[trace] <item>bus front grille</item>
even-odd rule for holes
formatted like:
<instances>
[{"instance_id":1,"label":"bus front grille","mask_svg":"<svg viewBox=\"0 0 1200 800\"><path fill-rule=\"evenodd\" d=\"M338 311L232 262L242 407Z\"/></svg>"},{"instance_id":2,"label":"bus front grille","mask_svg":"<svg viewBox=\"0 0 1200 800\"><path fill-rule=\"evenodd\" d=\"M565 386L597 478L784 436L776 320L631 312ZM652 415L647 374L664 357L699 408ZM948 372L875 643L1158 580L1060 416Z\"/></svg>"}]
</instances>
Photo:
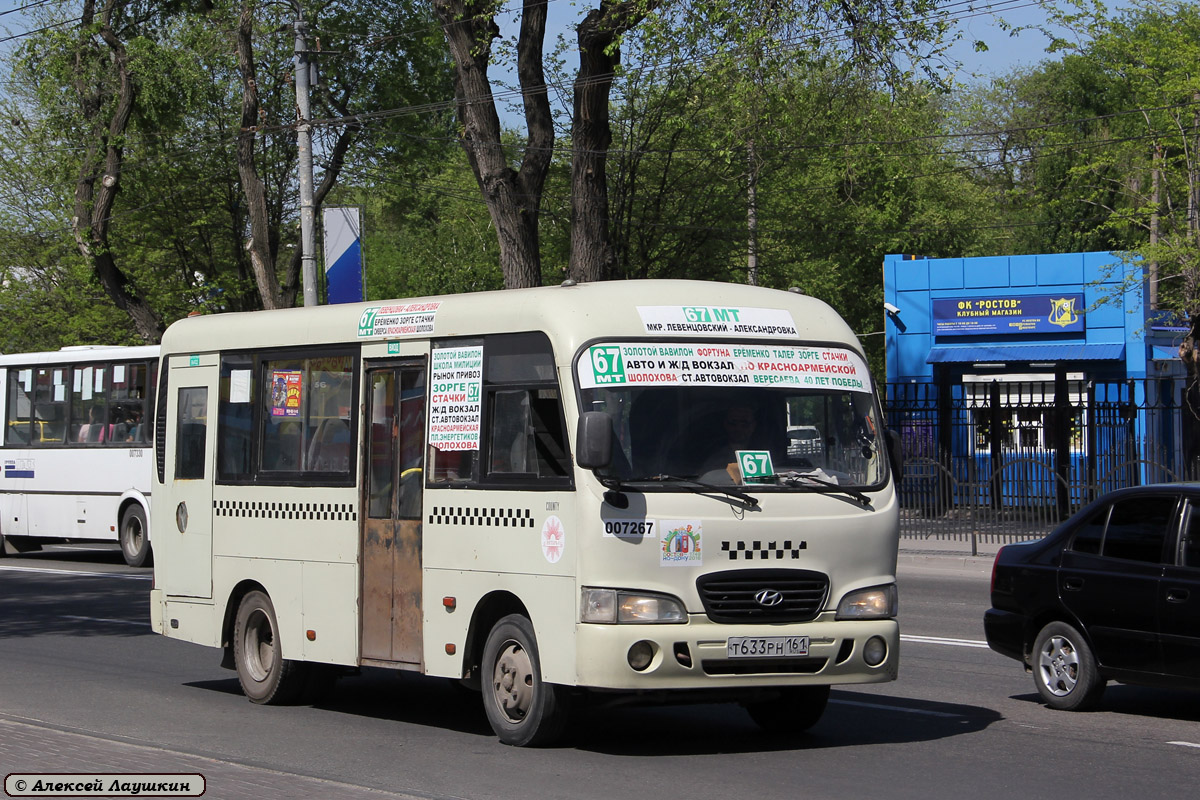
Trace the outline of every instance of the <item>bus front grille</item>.
<instances>
[{"instance_id":1,"label":"bus front grille","mask_svg":"<svg viewBox=\"0 0 1200 800\"><path fill-rule=\"evenodd\" d=\"M772 569L717 571L700 576L696 582L699 596L709 619L718 623L782 623L810 621L818 615L824 607L829 589L828 576L823 573L807 570Z\"/></svg>"}]
</instances>

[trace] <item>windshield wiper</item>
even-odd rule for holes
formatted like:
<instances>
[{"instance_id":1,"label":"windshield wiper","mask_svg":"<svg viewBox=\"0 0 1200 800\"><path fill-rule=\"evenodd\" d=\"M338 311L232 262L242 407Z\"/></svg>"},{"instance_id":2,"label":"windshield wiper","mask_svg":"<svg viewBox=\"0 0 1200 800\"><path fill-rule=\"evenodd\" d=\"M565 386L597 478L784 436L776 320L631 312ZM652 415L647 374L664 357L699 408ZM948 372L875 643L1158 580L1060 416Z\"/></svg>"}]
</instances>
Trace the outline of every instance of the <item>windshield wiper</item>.
<instances>
[{"instance_id":1,"label":"windshield wiper","mask_svg":"<svg viewBox=\"0 0 1200 800\"><path fill-rule=\"evenodd\" d=\"M765 476L759 480L767 480L774 477L778 482L791 487L805 486L803 482L814 485L812 490L844 494L856 500L865 507L871 507L871 499L864 493L856 489L844 486L832 481L809 474L794 472L777 473L772 476ZM820 490L814 487L822 487Z\"/></svg>"},{"instance_id":2,"label":"windshield wiper","mask_svg":"<svg viewBox=\"0 0 1200 800\"><path fill-rule=\"evenodd\" d=\"M719 493L739 499L747 508L757 508L760 500L738 488L702 482L688 476L678 476L660 473L652 476L646 476L635 478L618 479L611 477L601 477L602 484L617 491L622 491L628 488L635 488L630 485L645 482L666 483L678 483L682 489L699 494Z\"/></svg>"}]
</instances>

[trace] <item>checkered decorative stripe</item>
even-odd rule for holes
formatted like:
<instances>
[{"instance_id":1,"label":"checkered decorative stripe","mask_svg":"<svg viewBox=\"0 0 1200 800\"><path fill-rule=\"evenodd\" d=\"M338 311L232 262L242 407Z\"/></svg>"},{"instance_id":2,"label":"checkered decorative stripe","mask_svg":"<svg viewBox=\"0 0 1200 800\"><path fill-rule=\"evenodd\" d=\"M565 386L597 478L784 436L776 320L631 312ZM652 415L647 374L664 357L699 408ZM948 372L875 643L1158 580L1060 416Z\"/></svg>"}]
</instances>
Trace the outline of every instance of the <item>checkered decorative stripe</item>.
<instances>
[{"instance_id":1,"label":"checkered decorative stripe","mask_svg":"<svg viewBox=\"0 0 1200 800\"><path fill-rule=\"evenodd\" d=\"M475 526L531 528L535 526L531 509L434 506L428 518L429 524L441 524Z\"/></svg>"},{"instance_id":2,"label":"checkered decorative stripe","mask_svg":"<svg viewBox=\"0 0 1200 800\"><path fill-rule=\"evenodd\" d=\"M765 548L762 541L753 541L749 543L741 541L735 543L728 541L721 541L721 551L728 553L729 559L734 561L739 560L751 561L755 559L764 560L772 558L779 560L786 558L797 559L801 550L807 549L807 542L802 540L795 543L789 539L782 542L767 542Z\"/></svg>"},{"instance_id":3,"label":"checkered decorative stripe","mask_svg":"<svg viewBox=\"0 0 1200 800\"><path fill-rule=\"evenodd\" d=\"M357 510L353 504L244 501L214 500L214 514L219 517L233 517L294 520L357 521Z\"/></svg>"}]
</instances>

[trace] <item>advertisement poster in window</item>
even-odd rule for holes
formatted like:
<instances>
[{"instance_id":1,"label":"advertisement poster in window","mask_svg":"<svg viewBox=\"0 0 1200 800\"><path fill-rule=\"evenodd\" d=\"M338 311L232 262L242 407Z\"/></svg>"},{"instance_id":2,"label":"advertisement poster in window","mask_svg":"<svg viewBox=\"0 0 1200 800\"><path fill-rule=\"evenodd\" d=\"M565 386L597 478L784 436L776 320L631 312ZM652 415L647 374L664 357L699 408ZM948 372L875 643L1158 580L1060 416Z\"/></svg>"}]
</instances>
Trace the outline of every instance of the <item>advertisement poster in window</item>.
<instances>
[{"instance_id":1,"label":"advertisement poster in window","mask_svg":"<svg viewBox=\"0 0 1200 800\"><path fill-rule=\"evenodd\" d=\"M302 372L298 370L276 370L272 372L270 403L272 417L298 417L300 413L302 394Z\"/></svg>"}]
</instances>

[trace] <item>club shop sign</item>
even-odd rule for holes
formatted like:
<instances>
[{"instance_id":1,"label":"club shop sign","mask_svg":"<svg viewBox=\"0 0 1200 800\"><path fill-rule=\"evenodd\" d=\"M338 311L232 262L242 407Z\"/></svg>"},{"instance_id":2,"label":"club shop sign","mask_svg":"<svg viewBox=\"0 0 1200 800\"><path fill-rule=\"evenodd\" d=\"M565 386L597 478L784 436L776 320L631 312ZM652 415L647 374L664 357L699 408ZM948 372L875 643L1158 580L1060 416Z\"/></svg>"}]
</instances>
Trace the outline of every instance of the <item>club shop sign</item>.
<instances>
[{"instance_id":1,"label":"club shop sign","mask_svg":"<svg viewBox=\"0 0 1200 800\"><path fill-rule=\"evenodd\" d=\"M1084 332L1084 301L1082 293L987 296L968 296L933 299L933 332L935 336Z\"/></svg>"}]
</instances>

